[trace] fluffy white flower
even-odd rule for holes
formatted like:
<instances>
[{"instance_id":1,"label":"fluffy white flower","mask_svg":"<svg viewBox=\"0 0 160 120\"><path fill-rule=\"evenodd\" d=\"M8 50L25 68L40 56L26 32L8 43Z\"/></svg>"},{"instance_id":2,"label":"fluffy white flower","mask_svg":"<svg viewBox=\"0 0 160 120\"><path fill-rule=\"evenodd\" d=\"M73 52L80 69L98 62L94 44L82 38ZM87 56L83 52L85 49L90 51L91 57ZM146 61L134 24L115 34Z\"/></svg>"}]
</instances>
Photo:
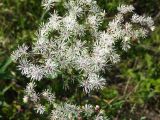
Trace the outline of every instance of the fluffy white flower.
<instances>
[{"instance_id":1,"label":"fluffy white flower","mask_svg":"<svg viewBox=\"0 0 160 120\"><path fill-rule=\"evenodd\" d=\"M111 52L110 56L110 60L112 63L116 63L120 61L120 57L119 54L115 53L116 52Z\"/></svg>"},{"instance_id":2,"label":"fluffy white flower","mask_svg":"<svg viewBox=\"0 0 160 120\"><path fill-rule=\"evenodd\" d=\"M84 91L87 93L88 93L93 90L96 89L96 90L101 89L105 86L106 82L106 80L105 79L100 77L96 74L95 73L91 73L90 75L89 73L87 80L82 82L81 84L83 85L80 85L84 87Z\"/></svg>"},{"instance_id":3,"label":"fluffy white flower","mask_svg":"<svg viewBox=\"0 0 160 120\"><path fill-rule=\"evenodd\" d=\"M49 43L45 38L41 38L43 39L40 39L35 43L34 44L33 52L39 54L46 54L47 52L47 47Z\"/></svg>"},{"instance_id":4,"label":"fluffy white flower","mask_svg":"<svg viewBox=\"0 0 160 120\"><path fill-rule=\"evenodd\" d=\"M27 84L25 91L26 95L24 99L22 100L26 100L25 101L29 99L30 100L35 103L40 99L39 96L40 95L36 93L34 89L35 89L36 85L35 82L31 81L31 82ZM27 97L28 97L28 98L27 99Z\"/></svg>"},{"instance_id":5,"label":"fluffy white flower","mask_svg":"<svg viewBox=\"0 0 160 120\"><path fill-rule=\"evenodd\" d=\"M80 2L79 3L83 5L91 5L93 1L94 0L79 0Z\"/></svg>"},{"instance_id":6,"label":"fluffy white flower","mask_svg":"<svg viewBox=\"0 0 160 120\"><path fill-rule=\"evenodd\" d=\"M46 98L49 103L53 103L55 100L55 95L52 93L50 93L52 92L48 89L44 90L42 93L43 97L45 97L45 100Z\"/></svg>"},{"instance_id":7,"label":"fluffy white flower","mask_svg":"<svg viewBox=\"0 0 160 120\"><path fill-rule=\"evenodd\" d=\"M29 96L31 101L35 103L37 103L40 99L39 94L38 94L35 92L34 92Z\"/></svg>"},{"instance_id":8,"label":"fluffy white flower","mask_svg":"<svg viewBox=\"0 0 160 120\"><path fill-rule=\"evenodd\" d=\"M57 13L57 11L54 11L53 15L52 13L51 16L49 19L49 23L48 21L49 26L51 29L52 30L59 30L61 21L62 16L61 18Z\"/></svg>"},{"instance_id":9,"label":"fluffy white flower","mask_svg":"<svg viewBox=\"0 0 160 120\"><path fill-rule=\"evenodd\" d=\"M63 21L63 25L65 29L65 30L69 31L73 31L77 24L76 19L73 15L69 15L69 16L64 17L62 21Z\"/></svg>"},{"instance_id":10,"label":"fluffy white flower","mask_svg":"<svg viewBox=\"0 0 160 120\"><path fill-rule=\"evenodd\" d=\"M102 23L101 19L102 20L99 16L93 15L89 15L87 19L88 22L91 28L96 29L97 29L97 27Z\"/></svg>"},{"instance_id":11,"label":"fluffy white flower","mask_svg":"<svg viewBox=\"0 0 160 120\"><path fill-rule=\"evenodd\" d=\"M38 80L38 81L42 79L44 74L44 72L42 68L40 66L36 65L32 65L30 68L30 74L27 76L31 77L32 80Z\"/></svg>"},{"instance_id":12,"label":"fluffy white flower","mask_svg":"<svg viewBox=\"0 0 160 120\"><path fill-rule=\"evenodd\" d=\"M53 72L56 72L58 66L59 65L50 58L48 60L47 58L45 65L43 69L46 75L53 74Z\"/></svg>"},{"instance_id":13,"label":"fluffy white flower","mask_svg":"<svg viewBox=\"0 0 160 120\"><path fill-rule=\"evenodd\" d=\"M46 108L44 108L46 107L40 104L37 104L34 109L35 109L37 113L42 114L44 113Z\"/></svg>"},{"instance_id":14,"label":"fluffy white flower","mask_svg":"<svg viewBox=\"0 0 160 120\"><path fill-rule=\"evenodd\" d=\"M60 2L60 0L42 0L42 5L44 8L44 9L48 10L53 6L54 6L55 1L56 2Z\"/></svg>"},{"instance_id":15,"label":"fluffy white flower","mask_svg":"<svg viewBox=\"0 0 160 120\"><path fill-rule=\"evenodd\" d=\"M41 80L44 74L44 73L43 69L39 66L38 65L34 65L30 63L29 62L27 59L21 59L20 61L20 65L18 65L18 69L22 71L21 72L22 74L27 76L28 77L29 77L34 80L39 80L37 81Z\"/></svg>"},{"instance_id":16,"label":"fluffy white flower","mask_svg":"<svg viewBox=\"0 0 160 120\"><path fill-rule=\"evenodd\" d=\"M22 75L29 75L30 73L30 65L31 67L30 61L29 61L25 58L21 59L20 59L18 67L18 70L20 70Z\"/></svg>"},{"instance_id":17,"label":"fluffy white flower","mask_svg":"<svg viewBox=\"0 0 160 120\"><path fill-rule=\"evenodd\" d=\"M31 96L35 91L34 90L35 86L36 86L34 82L31 82L27 84L25 91L28 96Z\"/></svg>"},{"instance_id":18,"label":"fluffy white flower","mask_svg":"<svg viewBox=\"0 0 160 120\"><path fill-rule=\"evenodd\" d=\"M77 106L70 104L66 103L62 105L57 105L56 104L55 109L52 110L51 115L51 120L58 120L56 119L63 120L76 119L77 118L79 113L77 112L80 112L80 108Z\"/></svg>"},{"instance_id":19,"label":"fluffy white flower","mask_svg":"<svg viewBox=\"0 0 160 120\"><path fill-rule=\"evenodd\" d=\"M94 113L94 111L93 106L89 104L86 104L81 108L85 110L83 111L87 111L84 113L90 115L93 113Z\"/></svg>"},{"instance_id":20,"label":"fluffy white flower","mask_svg":"<svg viewBox=\"0 0 160 120\"><path fill-rule=\"evenodd\" d=\"M146 25L152 30L154 30L154 22L151 17L146 17L145 15L141 16L137 15L138 14L133 14L132 19L131 19L133 23L140 23L142 25Z\"/></svg>"},{"instance_id":21,"label":"fluffy white flower","mask_svg":"<svg viewBox=\"0 0 160 120\"><path fill-rule=\"evenodd\" d=\"M125 52L126 51L130 48L130 38L126 36L126 38L125 36L123 40L122 41L122 48Z\"/></svg>"},{"instance_id":22,"label":"fluffy white flower","mask_svg":"<svg viewBox=\"0 0 160 120\"><path fill-rule=\"evenodd\" d=\"M129 12L133 12L134 8L132 5L121 5L117 8L120 13L125 14Z\"/></svg>"},{"instance_id":23,"label":"fluffy white flower","mask_svg":"<svg viewBox=\"0 0 160 120\"><path fill-rule=\"evenodd\" d=\"M78 4L77 3L79 2L71 0L65 3L65 8L68 9L68 13L71 15L75 16L76 18L76 16L79 17L83 14L83 10L81 6Z\"/></svg>"},{"instance_id":24,"label":"fluffy white flower","mask_svg":"<svg viewBox=\"0 0 160 120\"><path fill-rule=\"evenodd\" d=\"M21 47L20 45L17 50L13 52L11 56L12 60L16 61L17 60L23 55L26 55L27 53L28 48L24 43Z\"/></svg>"}]
</instances>

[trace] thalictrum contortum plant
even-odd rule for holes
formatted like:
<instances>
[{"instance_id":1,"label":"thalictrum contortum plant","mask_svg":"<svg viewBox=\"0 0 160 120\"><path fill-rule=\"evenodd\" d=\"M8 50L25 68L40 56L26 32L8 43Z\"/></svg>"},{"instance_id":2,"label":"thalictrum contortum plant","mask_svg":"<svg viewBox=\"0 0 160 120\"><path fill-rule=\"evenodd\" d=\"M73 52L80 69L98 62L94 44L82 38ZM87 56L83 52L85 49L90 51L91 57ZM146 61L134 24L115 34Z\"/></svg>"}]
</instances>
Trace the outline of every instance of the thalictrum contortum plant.
<instances>
[{"instance_id":1,"label":"thalictrum contortum plant","mask_svg":"<svg viewBox=\"0 0 160 120\"><path fill-rule=\"evenodd\" d=\"M27 86L25 90L26 96L25 94L24 101L26 102L29 100L35 104L35 109L38 113L42 114L47 109L40 102L41 98L46 99L49 103L54 105L54 108L51 113L51 120L58 120L56 119L64 120L71 119L81 117L80 113L85 111L86 115L91 116L95 111L91 105L87 105L80 107L73 105L67 103L62 105L56 104L55 99L55 95L51 93L49 89L45 89L42 93L37 93L34 89L36 85L37 81L39 82L50 76L56 77L61 71L73 69L80 72L76 76L80 75L79 80L79 87L83 88L85 93L89 93L93 90L101 89L106 85L106 81L100 74L101 70L103 72L107 65L112 63L114 64L120 61L120 56L117 51L117 47L125 51L129 49L133 40L137 40L140 38L145 38L149 33L149 32L154 30L154 23L151 17L141 16L135 13L133 5L121 5L117 8L118 12L115 16L115 18L109 22L107 26L104 28L103 24L106 20L106 12L100 8L95 0L43 0L42 5L44 8L46 14L51 8L58 8L51 12L47 22L41 24L39 29L37 33L37 39L34 43L32 47L24 44L14 51L12 55L13 60L17 61L19 63L18 68L22 74L31 79ZM106 119L102 117L102 112L99 112L94 119L99 120ZM63 12L58 9L60 6L64 9ZM115 45L118 41L120 46ZM38 60L35 56L39 56Z\"/></svg>"}]
</instances>

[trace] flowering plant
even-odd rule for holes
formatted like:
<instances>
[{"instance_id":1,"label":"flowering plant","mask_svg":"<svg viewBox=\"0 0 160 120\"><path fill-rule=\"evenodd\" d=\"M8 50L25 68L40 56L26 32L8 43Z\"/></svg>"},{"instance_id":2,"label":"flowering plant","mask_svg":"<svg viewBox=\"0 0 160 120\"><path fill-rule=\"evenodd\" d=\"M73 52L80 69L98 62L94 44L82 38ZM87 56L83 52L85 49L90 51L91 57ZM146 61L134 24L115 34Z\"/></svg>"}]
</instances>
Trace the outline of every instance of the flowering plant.
<instances>
[{"instance_id":1,"label":"flowering plant","mask_svg":"<svg viewBox=\"0 0 160 120\"><path fill-rule=\"evenodd\" d=\"M100 8L95 0L43 0L42 5L44 8L46 14L51 8L57 8L50 15L47 22L42 23L37 33L37 39L32 47L29 47L24 44L14 51L12 55L13 60L17 61L19 63L18 68L22 74L31 79L31 80L27 85L25 91L24 102L30 101L34 103L36 112L42 114L46 111L46 108L41 101L44 100L48 101L53 107L50 118L53 120L61 119L59 120L73 119L77 118L82 119L81 113L85 113L88 119L92 119L101 120L106 119L101 111L96 112L98 107L93 108L93 105L85 105L81 107L67 103L57 103L55 95L50 89L46 89L40 93L36 93L36 85L45 78L50 78L54 79L58 77L58 75L62 75L64 71L68 71L72 70L77 71L77 77L69 80L73 81L77 80L80 88L81 86L86 94L91 94L91 91L101 89L106 85L106 81L100 73L104 71L108 64L114 64L120 61L120 56L118 53L117 41L120 43L121 50L127 51L130 47L133 40L138 40L138 38L145 38L149 32L154 30L154 23L151 17L141 16L135 13L133 5L121 5L117 8L118 12L114 19L104 28L102 27L106 19L106 12ZM63 79L65 88L69 88L69 83L68 79ZM62 7L63 11L58 11L58 7Z\"/></svg>"}]
</instances>

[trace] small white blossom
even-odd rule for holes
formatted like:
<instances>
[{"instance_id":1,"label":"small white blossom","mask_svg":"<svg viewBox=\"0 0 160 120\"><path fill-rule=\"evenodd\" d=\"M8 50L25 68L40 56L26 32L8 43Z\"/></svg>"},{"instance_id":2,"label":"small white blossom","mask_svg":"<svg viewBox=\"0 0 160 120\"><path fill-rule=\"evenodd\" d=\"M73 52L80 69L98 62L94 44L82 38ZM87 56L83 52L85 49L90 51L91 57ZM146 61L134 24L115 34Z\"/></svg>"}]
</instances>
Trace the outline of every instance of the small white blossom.
<instances>
[{"instance_id":1,"label":"small white blossom","mask_svg":"<svg viewBox=\"0 0 160 120\"><path fill-rule=\"evenodd\" d=\"M87 20L88 20L89 25L90 23L91 28L96 29L97 29L97 28L102 22L100 17L95 15L89 15Z\"/></svg>"},{"instance_id":2,"label":"small white blossom","mask_svg":"<svg viewBox=\"0 0 160 120\"><path fill-rule=\"evenodd\" d=\"M81 108L84 109L85 113L85 114L90 115L93 113L94 113L94 111L93 106L89 104L84 104L86 105Z\"/></svg>"},{"instance_id":3,"label":"small white blossom","mask_svg":"<svg viewBox=\"0 0 160 120\"><path fill-rule=\"evenodd\" d=\"M96 89L96 90L101 89L105 86L106 82L105 79L100 77L94 73L88 75L88 79L85 81L83 81L81 86L85 87L84 88L84 90L87 94L88 93L93 90Z\"/></svg>"},{"instance_id":4,"label":"small white blossom","mask_svg":"<svg viewBox=\"0 0 160 120\"><path fill-rule=\"evenodd\" d=\"M43 69L44 70L46 75L52 74L57 70L58 64L51 59L47 59L45 65Z\"/></svg>"},{"instance_id":5,"label":"small white blossom","mask_svg":"<svg viewBox=\"0 0 160 120\"><path fill-rule=\"evenodd\" d=\"M28 77L31 77L32 80L36 80L40 81L43 77L44 73L43 69L39 66L37 65L32 65L30 68L30 75L29 73Z\"/></svg>"},{"instance_id":6,"label":"small white blossom","mask_svg":"<svg viewBox=\"0 0 160 120\"><path fill-rule=\"evenodd\" d=\"M63 21L63 25L66 30L69 31L73 31L73 30L76 26L77 24L76 19L73 15L69 15L69 16L64 17L62 21Z\"/></svg>"},{"instance_id":7,"label":"small white blossom","mask_svg":"<svg viewBox=\"0 0 160 120\"><path fill-rule=\"evenodd\" d=\"M141 16L137 15L138 14L133 14L132 19L131 19L133 23L140 23L142 25L146 25L152 30L154 27L154 22L151 17L146 17L145 15Z\"/></svg>"},{"instance_id":8,"label":"small white blossom","mask_svg":"<svg viewBox=\"0 0 160 120\"><path fill-rule=\"evenodd\" d=\"M53 103L55 100L55 95L52 93L51 92L49 89L47 89L43 91L42 94L45 98L46 99L51 103Z\"/></svg>"},{"instance_id":9,"label":"small white blossom","mask_svg":"<svg viewBox=\"0 0 160 120\"><path fill-rule=\"evenodd\" d=\"M68 9L68 13L71 15L79 17L83 14L83 10L81 6L78 5L75 1L71 0L65 3L65 8Z\"/></svg>"},{"instance_id":10,"label":"small white blossom","mask_svg":"<svg viewBox=\"0 0 160 120\"><path fill-rule=\"evenodd\" d=\"M31 82L27 84L25 91L27 95L30 95L35 92L34 89L36 87L35 82L32 82L31 80Z\"/></svg>"},{"instance_id":11,"label":"small white blossom","mask_svg":"<svg viewBox=\"0 0 160 120\"><path fill-rule=\"evenodd\" d=\"M49 27L53 30L59 30L61 21L62 16L61 18L57 13L57 11L54 11L53 15L52 13L51 16L49 19L49 23L48 21Z\"/></svg>"},{"instance_id":12,"label":"small white blossom","mask_svg":"<svg viewBox=\"0 0 160 120\"><path fill-rule=\"evenodd\" d=\"M20 45L17 50L12 53L11 58L15 61L19 59L22 55L26 55L27 53L28 48L24 43L21 47Z\"/></svg>"},{"instance_id":13,"label":"small white blossom","mask_svg":"<svg viewBox=\"0 0 160 120\"><path fill-rule=\"evenodd\" d=\"M34 90L36 86L35 82L31 81L31 82L27 84L25 91L26 97L27 97L33 102L37 102L39 99L39 95L34 91L36 90Z\"/></svg>"},{"instance_id":14,"label":"small white blossom","mask_svg":"<svg viewBox=\"0 0 160 120\"><path fill-rule=\"evenodd\" d=\"M91 5L91 4L93 0L80 0L80 2L84 4Z\"/></svg>"},{"instance_id":15,"label":"small white blossom","mask_svg":"<svg viewBox=\"0 0 160 120\"><path fill-rule=\"evenodd\" d=\"M43 9L49 10L53 5L54 7L54 5L56 2L60 2L60 0L42 0L42 6L45 8Z\"/></svg>"},{"instance_id":16,"label":"small white blossom","mask_svg":"<svg viewBox=\"0 0 160 120\"><path fill-rule=\"evenodd\" d=\"M110 60L112 63L116 63L120 61L120 57L119 54L115 53L116 52L111 52L110 59Z\"/></svg>"},{"instance_id":17,"label":"small white blossom","mask_svg":"<svg viewBox=\"0 0 160 120\"><path fill-rule=\"evenodd\" d=\"M130 38L128 37L126 35L122 41L122 48L125 52L126 51L130 48L130 40L129 42Z\"/></svg>"},{"instance_id":18,"label":"small white blossom","mask_svg":"<svg viewBox=\"0 0 160 120\"><path fill-rule=\"evenodd\" d=\"M37 104L35 107L36 112L40 114L43 114L45 111L45 106L41 105L42 104Z\"/></svg>"},{"instance_id":19,"label":"small white blossom","mask_svg":"<svg viewBox=\"0 0 160 120\"><path fill-rule=\"evenodd\" d=\"M121 5L117 8L120 13L125 14L129 12L133 12L134 8L132 5Z\"/></svg>"},{"instance_id":20,"label":"small white blossom","mask_svg":"<svg viewBox=\"0 0 160 120\"><path fill-rule=\"evenodd\" d=\"M57 105L56 104L55 109L52 110L51 115L51 120L58 120L56 119L62 120L66 120L73 119L78 117L78 112L80 112L80 108L77 106L66 103L62 105Z\"/></svg>"},{"instance_id":21,"label":"small white blossom","mask_svg":"<svg viewBox=\"0 0 160 120\"><path fill-rule=\"evenodd\" d=\"M18 70L21 70L21 74L24 75L29 75L30 73L30 65L31 67L30 61L29 61L25 58L21 59L20 59L18 67Z\"/></svg>"}]
</instances>

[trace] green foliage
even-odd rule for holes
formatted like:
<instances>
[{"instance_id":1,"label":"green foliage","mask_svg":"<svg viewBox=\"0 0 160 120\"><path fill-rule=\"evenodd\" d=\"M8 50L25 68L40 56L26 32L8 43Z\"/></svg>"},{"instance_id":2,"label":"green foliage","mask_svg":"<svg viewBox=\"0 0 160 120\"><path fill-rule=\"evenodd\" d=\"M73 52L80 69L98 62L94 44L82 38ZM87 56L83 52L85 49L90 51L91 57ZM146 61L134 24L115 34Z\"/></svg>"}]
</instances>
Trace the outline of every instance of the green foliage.
<instances>
[{"instance_id":1,"label":"green foliage","mask_svg":"<svg viewBox=\"0 0 160 120\"><path fill-rule=\"evenodd\" d=\"M155 112L157 109L160 110L160 54L160 16L158 16L160 9L160 0L151 1L153 0L143 0L139 1L127 0L98 0L98 4L107 11L107 19L112 19L110 16L116 12L116 8L119 4L124 3L134 4L138 10L138 14L145 13L150 14L155 18L156 24L156 29L153 33L151 37L146 40L140 40L141 44L137 45L137 41L133 41L136 45L127 53L122 53L122 58L121 63L111 67L114 70L109 71L107 75L108 80L108 84L105 89L99 92L95 92L93 96L84 95L84 94L80 92L82 90L72 92L67 90L65 92L61 90L61 84L58 86L54 86L53 89L60 95L60 99L69 99L77 104L83 104L87 102L86 98L89 98L89 101L94 104L99 104L105 111L109 118L114 119L122 120L135 119L139 119L143 120L148 119L158 120L158 113ZM40 22L42 12L42 8L40 7L41 1L39 0L1 0L0 3L0 119L5 120L27 120L31 119L36 120L40 119L45 120L46 115L42 118L37 117L35 112L33 115L32 105L25 104L22 100L24 86L25 86L27 82L26 78L20 75L19 71L16 70L15 63L12 63L10 56L12 50L16 48L20 44L24 43L31 44L34 39L34 34L36 31ZM67 74L65 77L73 75L73 80L76 73L72 70L71 73L64 73ZM54 84L48 79L45 84ZM147 110L154 115L154 117L147 113ZM44 86L41 84L38 89L40 89ZM71 83L65 83L68 84L73 84ZM74 89L74 85L72 89Z\"/></svg>"}]
</instances>

